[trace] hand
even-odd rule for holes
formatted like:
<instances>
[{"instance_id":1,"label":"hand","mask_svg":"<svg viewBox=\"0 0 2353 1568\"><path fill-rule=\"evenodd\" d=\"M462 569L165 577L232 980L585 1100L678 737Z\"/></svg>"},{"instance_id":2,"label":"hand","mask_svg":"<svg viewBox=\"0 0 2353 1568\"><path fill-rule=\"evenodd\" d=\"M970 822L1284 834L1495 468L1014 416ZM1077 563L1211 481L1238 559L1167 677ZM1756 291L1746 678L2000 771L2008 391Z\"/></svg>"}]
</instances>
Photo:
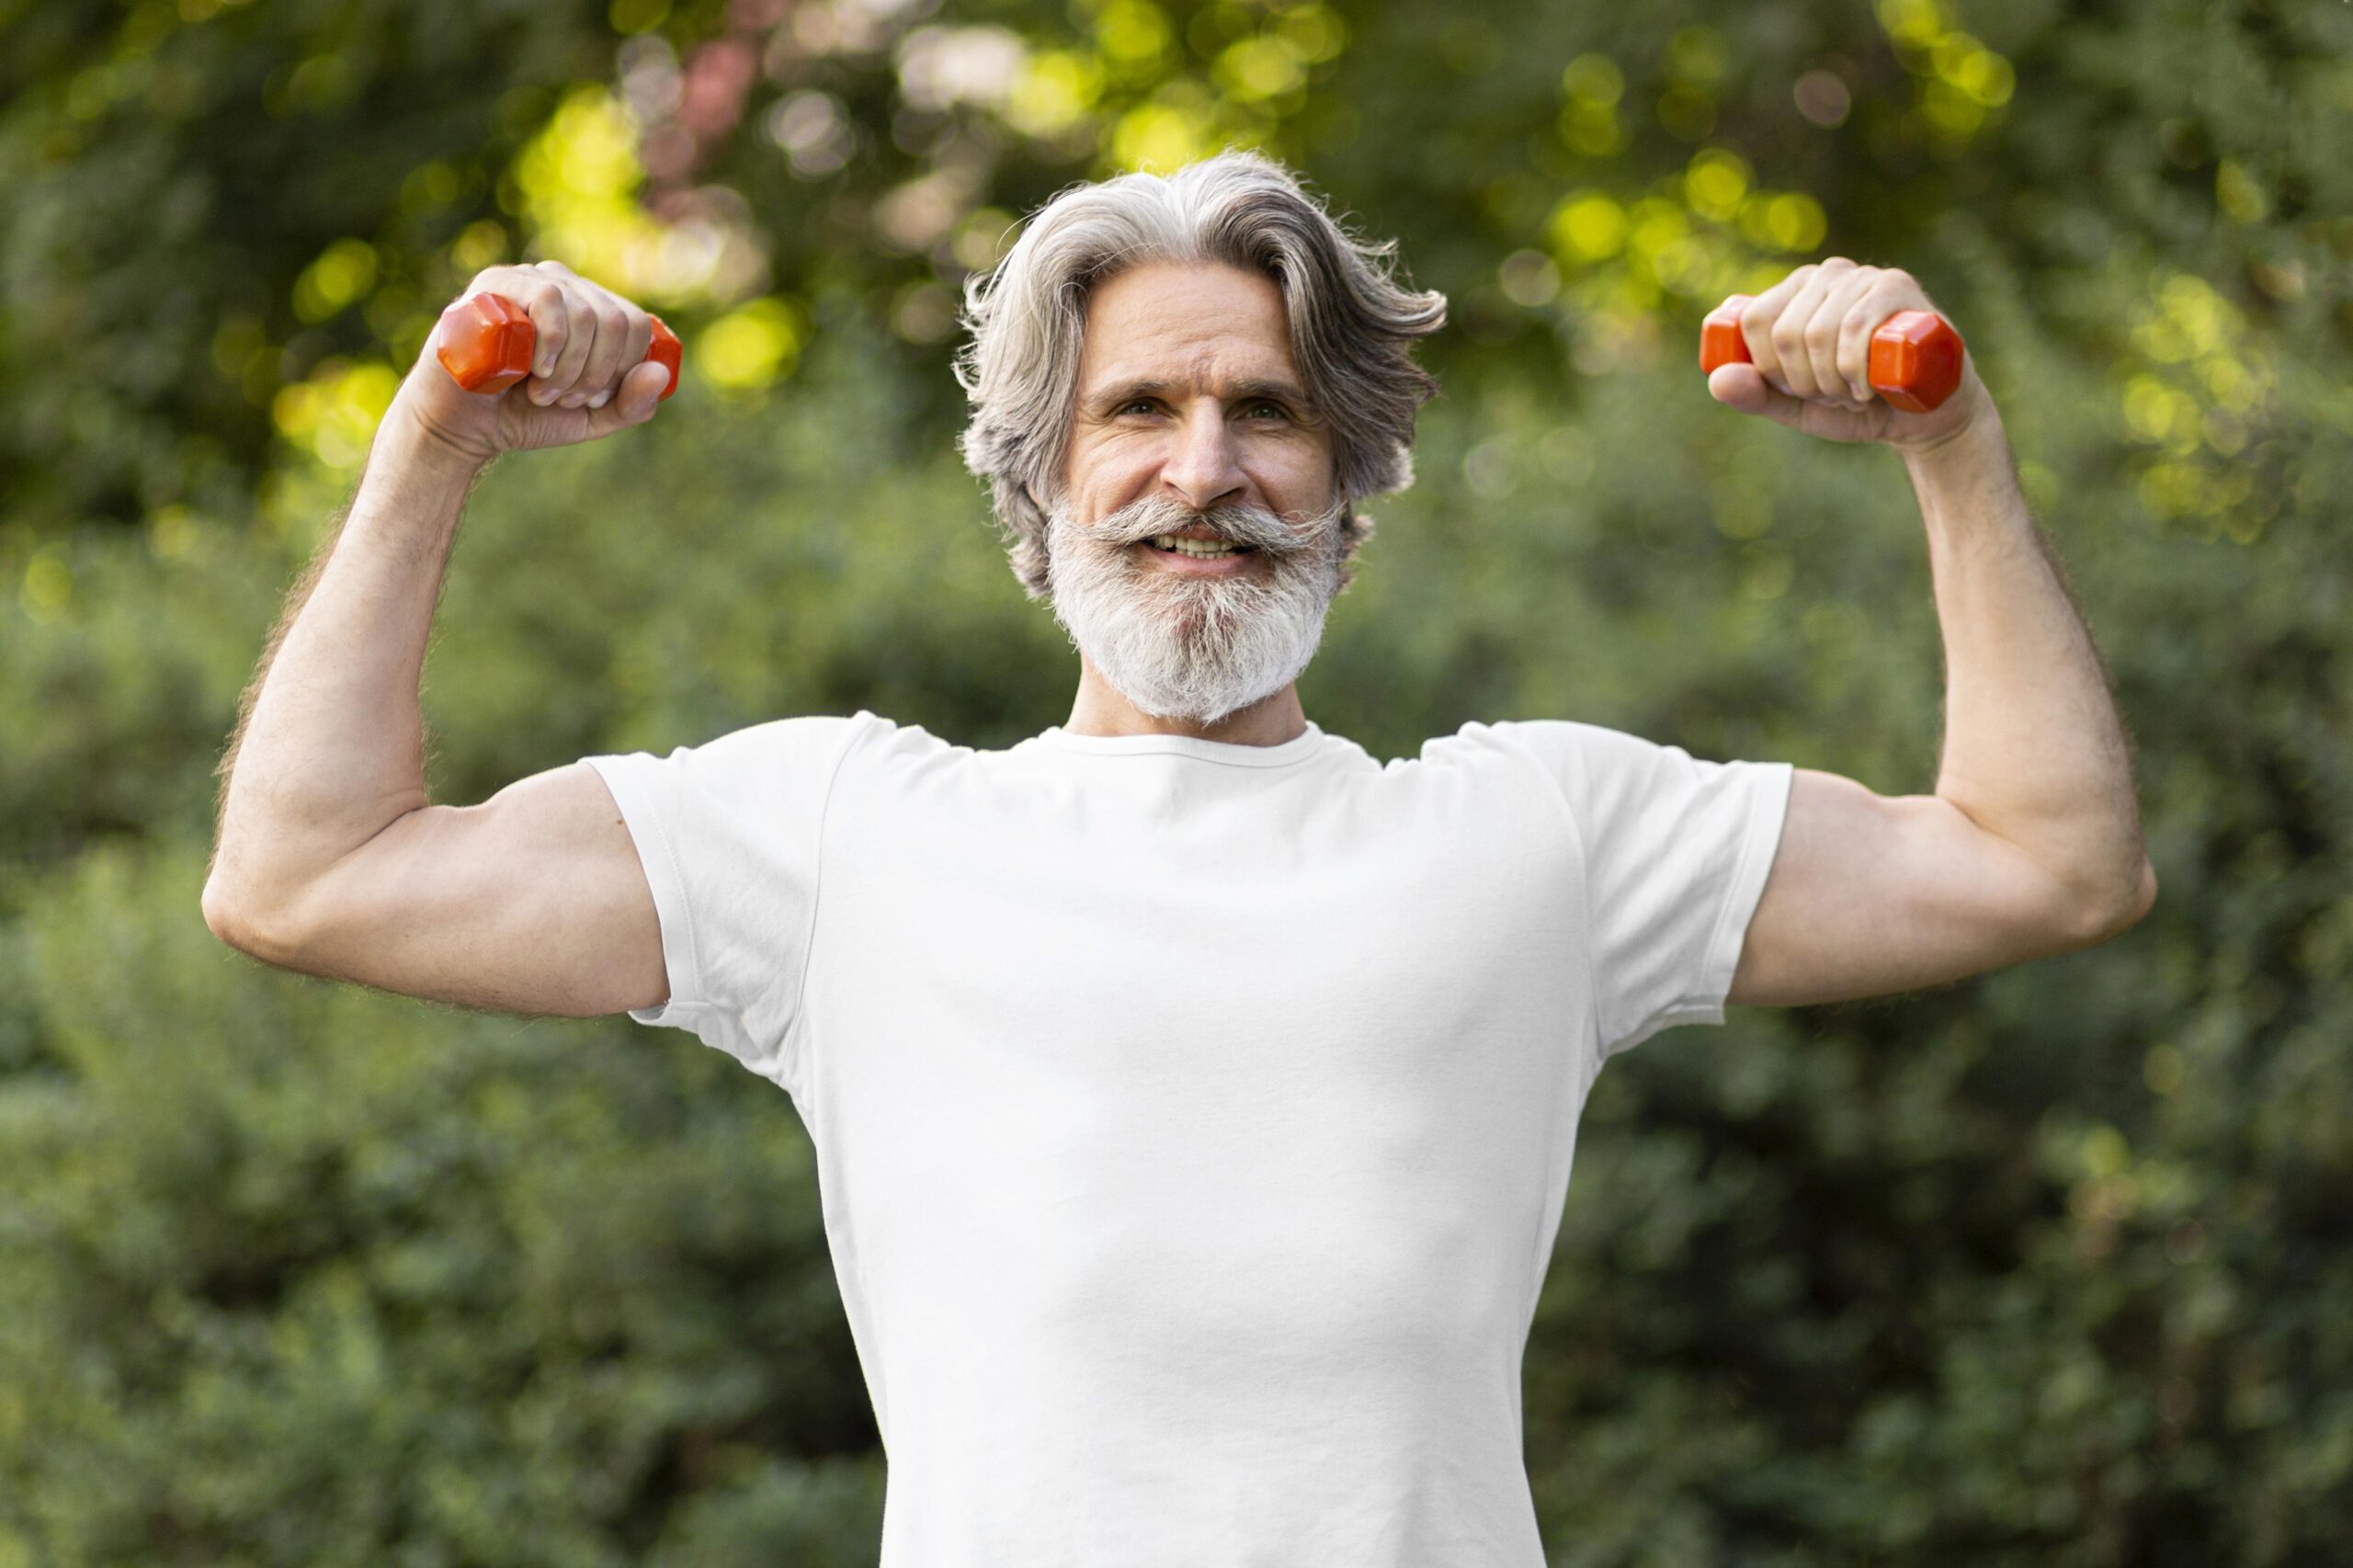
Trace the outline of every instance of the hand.
<instances>
[{"instance_id":1,"label":"hand","mask_svg":"<svg viewBox=\"0 0 2353 1568\"><path fill-rule=\"evenodd\" d=\"M1754 364L1722 364L1709 377L1709 391L1717 400L1741 412L1762 415L1826 439L1852 442L1878 441L1911 453L1935 448L1994 415L1992 402L1964 349L1961 384L1952 396L1930 413L1915 414L1897 410L1878 396L1867 381L1870 335L1890 316L1904 309L1941 312L1909 273L1859 265L1842 256L1798 268L1752 301L1742 312L1740 327Z\"/></svg>"},{"instance_id":2,"label":"hand","mask_svg":"<svg viewBox=\"0 0 2353 1568\"><path fill-rule=\"evenodd\" d=\"M552 259L531 266L494 267L477 274L460 299L490 292L509 299L531 317L535 336L533 374L497 394L476 394L461 390L439 364L436 353L449 326L446 310L395 397L392 411L414 418L425 431L476 462L486 463L501 452L563 446L593 440L651 419L669 377L665 366L645 361L653 329L649 312Z\"/></svg>"}]
</instances>

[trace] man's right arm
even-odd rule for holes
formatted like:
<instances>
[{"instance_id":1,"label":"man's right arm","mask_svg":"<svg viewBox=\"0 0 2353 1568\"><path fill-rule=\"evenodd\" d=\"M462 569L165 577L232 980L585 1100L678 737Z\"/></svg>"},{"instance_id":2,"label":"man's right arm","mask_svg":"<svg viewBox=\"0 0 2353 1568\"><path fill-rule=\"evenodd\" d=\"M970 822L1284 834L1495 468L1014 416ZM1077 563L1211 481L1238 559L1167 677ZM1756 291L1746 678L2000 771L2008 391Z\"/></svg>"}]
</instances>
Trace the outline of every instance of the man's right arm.
<instances>
[{"instance_id":1,"label":"man's right arm","mask_svg":"<svg viewBox=\"0 0 2353 1568\"><path fill-rule=\"evenodd\" d=\"M246 698L223 772L215 856L201 902L208 925L224 940L270 963L441 1000L503 1010L584 1015L658 1004L667 992L655 906L618 809L593 769L576 763L523 779L476 807L433 806L426 797L418 687L434 607L468 488L498 452L591 439L649 419L667 372L642 363L651 327L643 312L558 267L494 269L477 280L529 308L543 351L532 377L497 397L460 392L433 361L430 342L381 425L347 517L295 588ZM554 404L538 407L531 392L545 389Z\"/></svg>"},{"instance_id":2,"label":"man's right arm","mask_svg":"<svg viewBox=\"0 0 2353 1568\"><path fill-rule=\"evenodd\" d=\"M426 805L402 812L358 846L307 878L273 920L243 926L207 892L206 914L217 935L256 958L295 971L471 1007L511 1012L583 1017L658 1006L669 995L659 921L651 891L619 809L594 767L577 761L517 781L477 806Z\"/></svg>"}]
</instances>

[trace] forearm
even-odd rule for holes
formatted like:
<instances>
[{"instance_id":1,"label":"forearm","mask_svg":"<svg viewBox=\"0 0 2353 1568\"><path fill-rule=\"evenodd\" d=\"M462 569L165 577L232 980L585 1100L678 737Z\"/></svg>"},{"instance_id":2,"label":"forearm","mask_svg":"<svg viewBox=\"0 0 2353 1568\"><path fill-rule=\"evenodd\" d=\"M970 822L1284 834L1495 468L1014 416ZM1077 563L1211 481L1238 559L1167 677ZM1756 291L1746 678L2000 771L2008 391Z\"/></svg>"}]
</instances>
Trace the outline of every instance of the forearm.
<instances>
[{"instance_id":1,"label":"forearm","mask_svg":"<svg viewBox=\"0 0 2353 1568\"><path fill-rule=\"evenodd\" d=\"M1986 414L1941 447L1904 455L1922 510L1946 662L1946 729L1936 793L2067 881L2086 900L2102 906L2132 907L2143 894L2146 868L2129 744L2095 646L2021 494L2006 435L1989 405Z\"/></svg>"},{"instance_id":2,"label":"forearm","mask_svg":"<svg viewBox=\"0 0 2353 1568\"><path fill-rule=\"evenodd\" d=\"M311 878L407 812L426 804L419 680L446 562L468 490L483 466L421 430L397 401L381 424L347 515L297 582L244 696L235 737L220 770L226 778L218 817L211 891L252 912L273 908Z\"/></svg>"}]
</instances>

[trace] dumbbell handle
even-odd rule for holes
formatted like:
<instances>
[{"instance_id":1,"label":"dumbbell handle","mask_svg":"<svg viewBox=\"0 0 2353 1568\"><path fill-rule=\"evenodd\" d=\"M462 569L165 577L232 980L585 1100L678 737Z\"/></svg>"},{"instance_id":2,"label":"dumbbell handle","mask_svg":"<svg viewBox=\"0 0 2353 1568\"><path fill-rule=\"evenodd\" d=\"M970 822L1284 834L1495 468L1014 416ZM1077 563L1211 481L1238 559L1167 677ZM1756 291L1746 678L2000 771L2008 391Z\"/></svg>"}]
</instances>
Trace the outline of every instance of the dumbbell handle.
<instances>
[{"instance_id":1,"label":"dumbbell handle","mask_svg":"<svg viewBox=\"0 0 2353 1568\"><path fill-rule=\"evenodd\" d=\"M1958 334L1940 315L1924 311L1895 312L1875 330L1870 344L1867 378L1870 386L1890 404L1905 412L1925 413L1936 409L1958 389L1962 372L1964 347ZM1753 363L1738 318L1752 296L1733 294L1705 318L1701 334L1700 364L1704 373L1728 363Z\"/></svg>"},{"instance_id":2,"label":"dumbbell handle","mask_svg":"<svg viewBox=\"0 0 2353 1568\"><path fill-rule=\"evenodd\" d=\"M528 313L506 297L481 292L456 302L444 314L438 360L460 387L470 392L496 395L530 374L537 331ZM665 365L670 380L659 398L666 401L677 389L682 359L681 342L658 317L652 317L653 335L645 359Z\"/></svg>"}]
</instances>

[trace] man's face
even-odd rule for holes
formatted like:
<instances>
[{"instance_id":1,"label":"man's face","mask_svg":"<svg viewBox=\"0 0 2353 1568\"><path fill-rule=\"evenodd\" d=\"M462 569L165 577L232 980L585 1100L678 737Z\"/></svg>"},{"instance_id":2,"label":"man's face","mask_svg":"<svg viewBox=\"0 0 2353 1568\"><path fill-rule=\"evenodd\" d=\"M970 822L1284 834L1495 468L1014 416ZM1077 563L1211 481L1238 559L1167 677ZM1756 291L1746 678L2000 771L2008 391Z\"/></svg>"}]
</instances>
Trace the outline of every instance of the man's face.
<instances>
[{"instance_id":1,"label":"man's face","mask_svg":"<svg viewBox=\"0 0 2353 1568\"><path fill-rule=\"evenodd\" d=\"M1047 543L1054 614L1097 670L1143 712L1210 722L1289 686L1312 655L1338 579L1340 540L1329 427L1307 398L1291 357L1283 300L1270 278L1227 267L1146 264L1118 274L1094 290L1089 304L1061 501L1051 516ZM1169 546L1178 541L1241 549L1202 557Z\"/></svg>"}]
</instances>

